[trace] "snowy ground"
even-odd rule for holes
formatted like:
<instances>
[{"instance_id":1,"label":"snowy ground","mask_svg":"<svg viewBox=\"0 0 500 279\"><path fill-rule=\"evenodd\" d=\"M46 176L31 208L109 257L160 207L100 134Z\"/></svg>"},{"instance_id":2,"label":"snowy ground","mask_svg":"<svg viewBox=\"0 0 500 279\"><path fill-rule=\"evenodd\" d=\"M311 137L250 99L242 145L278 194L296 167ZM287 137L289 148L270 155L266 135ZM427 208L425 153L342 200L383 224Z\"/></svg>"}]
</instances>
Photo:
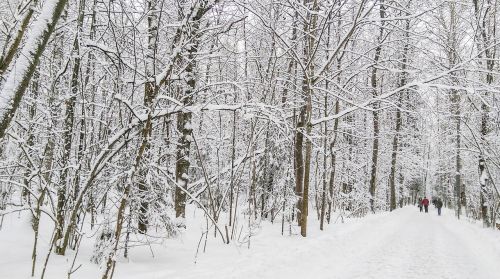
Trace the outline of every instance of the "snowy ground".
<instances>
[{"instance_id":1,"label":"snowy ground","mask_svg":"<svg viewBox=\"0 0 500 279\"><path fill-rule=\"evenodd\" d=\"M119 279L139 278L144 279L183 278L367 278L448 278L459 279L463 278L486 279L500 278L500 232L481 228L479 224L457 219L447 209L440 218L433 208L429 214L420 213L416 207L407 207L394 212L371 215L361 219L351 219L342 224L330 224L326 231L320 232L316 222L312 221L308 238L304 239L298 235L280 236L281 224L264 224L251 241L251 250L244 244L222 244L218 238L209 241L206 254L199 254L196 265L194 257L200 234L194 232L153 247L152 252L147 246L133 249L129 261L119 260L114 278ZM32 235L27 222L16 222L10 216L5 218L3 228L0 232L0 279L30 278ZM71 278L101 278L98 266L89 262L91 245L82 247L75 266L82 264L81 268L73 274ZM67 272L73 257L54 256L50 258L46 279L67 278ZM38 265L41 266L46 254L49 235L42 237ZM188 220L188 226L197 226ZM41 275L37 270L36 279Z\"/></svg>"}]
</instances>

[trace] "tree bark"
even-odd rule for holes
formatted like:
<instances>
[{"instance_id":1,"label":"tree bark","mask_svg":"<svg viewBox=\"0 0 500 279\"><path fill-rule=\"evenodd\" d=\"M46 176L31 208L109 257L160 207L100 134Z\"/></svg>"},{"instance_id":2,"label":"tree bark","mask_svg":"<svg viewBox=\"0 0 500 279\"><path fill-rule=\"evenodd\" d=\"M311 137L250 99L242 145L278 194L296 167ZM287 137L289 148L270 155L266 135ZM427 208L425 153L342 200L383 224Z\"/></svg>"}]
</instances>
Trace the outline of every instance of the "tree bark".
<instances>
[{"instance_id":1,"label":"tree bark","mask_svg":"<svg viewBox=\"0 0 500 279\"><path fill-rule=\"evenodd\" d=\"M392 149L391 164L391 169L389 177L390 194L390 211L395 210L396 208L396 187L395 182L397 162L397 158L399 146L399 141L402 124L402 117L403 99L403 95L407 92L405 91L399 93L397 105L396 110L396 118L395 133L393 137ZM398 87L403 87L407 85L407 66L409 59L408 60L409 42L409 37L410 21L406 19L405 36L406 41L404 46L403 51L401 66L401 78L400 76Z\"/></svg>"},{"instance_id":2,"label":"tree bark","mask_svg":"<svg viewBox=\"0 0 500 279\"><path fill-rule=\"evenodd\" d=\"M317 12L319 8L317 0L312 1L312 11L308 15L309 22L305 23L304 28L306 36L306 43L304 47L304 55L306 68L304 73L303 86L302 90L305 97L305 126L306 144L304 168L303 193L302 197L301 218L301 235L306 238L307 234L308 204L309 195L310 175L310 171L312 152L312 143L311 139L312 133L312 97L314 85L313 79L314 75L314 49L316 42L316 38ZM307 6L310 0L305 0L304 4Z\"/></svg>"},{"instance_id":3,"label":"tree bark","mask_svg":"<svg viewBox=\"0 0 500 279\"><path fill-rule=\"evenodd\" d=\"M154 77L156 73L156 65L155 61L157 44L158 20L158 13L157 0L148 0L148 44L146 54L146 75L149 80L145 83L144 92L144 105L148 110L148 119L142 133L142 138L145 149L144 152L144 156L146 160L150 160L150 156L152 129L152 113L154 110L154 102L159 90ZM143 234L147 232L148 224L148 219L147 215L149 208L148 194L150 188L147 184L146 177L147 176L149 167L144 164L144 160L141 161L139 169L137 185L139 198L138 232Z\"/></svg>"},{"instance_id":4,"label":"tree bark","mask_svg":"<svg viewBox=\"0 0 500 279\"><path fill-rule=\"evenodd\" d=\"M63 132L63 154L61 161L63 168L61 175L57 193L57 213L56 217L58 224L55 239L59 241L64 237L63 231L65 214L66 210L65 208L68 197L67 191L69 190L68 180L73 142L73 133L75 114L75 106L78 93L81 57L80 59L80 34L82 31L84 16L85 4L85 0L79 0L79 12L77 22L77 33L73 43L73 55L75 58L72 70L70 86L70 93L69 98L65 100L66 108ZM67 247L67 243L56 243L56 247L55 252L60 255L64 255Z\"/></svg>"},{"instance_id":5,"label":"tree bark","mask_svg":"<svg viewBox=\"0 0 500 279\"><path fill-rule=\"evenodd\" d=\"M304 171L303 146L304 136L304 130L305 118L306 112L305 107L301 107L298 117L295 134L294 152L295 178L295 194L298 199L296 207L297 207L297 220L299 227L301 224L301 219L302 201L303 193Z\"/></svg>"},{"instance_id":6,"label":"tree bark","mask_svg":"<svg viewBox=\"0 0 500 279\"><path fill-rule=\"evenodd\" d=\"M495 18L496 14L497 6L496 2L493 4L488 1L488 7L483 15L480 9L478 0L472 0L474 7L477 28L476 41L478 49L481 53L477 56L481 59L483 56L483 51L486 59L486 82L490 87L493 83L494 79L493 75L496 62L495 58L497 47L490 47L495 43L496 29L496 24L489 25L489 17ZM486 171L486 158L481 149L479 161L480 206L481 212L481 217L485 226L488 227L491 225L488 219L488 200L487 181L489 178ZM482 98L484 99L481 105L481 124L480 128L481 140L481 144L485 144L488 133L489 112L489 108L486 102L489 95L487 91Z\"/></svg>"},{"instance_id":7,"label":"tree bark","mask_svg":"<svg viewBox=\"0 0 500 279\"><path fill-rule=\"evenodd\" d=\"M189 179L189 171L190 163L189 161L192 136L192 113L189 111L181 111L177 117L177 128L181 135L178 141L176 156L176 181L177 185L175 191L175 205L176 217L185 218L186 194L181 188L187 189ZM185 87L182 98L183 105L188 106L193 105L193 97L196 87L196 78L195 74L196 68L196 57L198 49L198 31L201 18L210 7L203 6L198 8L199 10L192 20L189 33L187 36L193 41L189 45L186 52L187 62L185 69Z\"/></svg>"},{"instance_id":8,"label":"tree bark","mask_svg":"<svg viewBox=\"0 0 500 279\"><path fill-rule=\"evenodd\" d=\"M372 155L371 170L369 191L371 196L370 201L370 207L372 212L375 212L375 207L374 200L376 195L377 171L378 162L379 146L379 115L378 111L379 107L379 102L374 102L373 109L373 132ZM380 16L381 22L378 39L378 45L376 48L374 57L373 62L374 65L371 72L371 81L372 93L374 99L378 96L377 90L378 90L377 70L377 66L380 59L382 48L382 44L384 33L384 28L385 8L384 1L382 0L380 2Z\"/></svg>"}]
</instances>

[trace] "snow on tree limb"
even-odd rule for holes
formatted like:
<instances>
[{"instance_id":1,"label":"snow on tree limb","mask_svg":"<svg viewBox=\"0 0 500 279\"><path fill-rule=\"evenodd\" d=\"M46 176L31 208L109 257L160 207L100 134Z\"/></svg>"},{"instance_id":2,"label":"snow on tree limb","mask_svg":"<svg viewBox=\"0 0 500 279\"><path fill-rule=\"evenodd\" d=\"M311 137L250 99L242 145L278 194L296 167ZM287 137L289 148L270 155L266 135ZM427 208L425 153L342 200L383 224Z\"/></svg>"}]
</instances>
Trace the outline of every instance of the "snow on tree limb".
<instances>
[{"instance_id":1,"label":"snow on tree limb","mask_svg":"<svg viewBox=\"0 0 500 279\"><path fill-rule=\"evenodd\" d=\"M35 70L44 51L48 41L55 28L57 22L61 15L67 0L46 0L40 14L27 34L27 39L8 75L0 94L0 138L4 137L6 131L27 88Z\"/></svg>"}]
</instances>

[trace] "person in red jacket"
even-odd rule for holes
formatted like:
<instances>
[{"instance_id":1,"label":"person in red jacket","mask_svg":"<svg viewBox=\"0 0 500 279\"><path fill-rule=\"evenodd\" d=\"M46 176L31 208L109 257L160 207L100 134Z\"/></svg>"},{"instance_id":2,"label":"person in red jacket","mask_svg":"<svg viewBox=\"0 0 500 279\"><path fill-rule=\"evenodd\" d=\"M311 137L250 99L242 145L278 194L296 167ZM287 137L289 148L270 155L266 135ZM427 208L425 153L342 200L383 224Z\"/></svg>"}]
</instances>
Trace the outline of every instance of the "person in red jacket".
<instances>
[{"instance_id":1,"label":"person in red jacket","mask_svg":"<svg viewBox=\"0 0 500 279\"><path fill-rule=\"evenodd\" d=\"M428 213L429 200L425 197L424 198L422 201L422 205L424 206L425 212L426 213Z\"/></svg>"}]
</instances>

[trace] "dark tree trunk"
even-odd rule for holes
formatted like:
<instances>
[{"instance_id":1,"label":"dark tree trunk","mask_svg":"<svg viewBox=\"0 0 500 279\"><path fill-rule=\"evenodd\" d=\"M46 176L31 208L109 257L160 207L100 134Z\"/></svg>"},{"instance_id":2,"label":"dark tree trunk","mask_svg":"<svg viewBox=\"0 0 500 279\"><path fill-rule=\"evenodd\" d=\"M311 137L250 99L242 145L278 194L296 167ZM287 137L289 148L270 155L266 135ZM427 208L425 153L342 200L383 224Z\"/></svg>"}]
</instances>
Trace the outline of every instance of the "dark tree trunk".
<instances>
[{"instance_id":1,"label":"dark tree trunk","mask_svg":"<svg viewBox=\"0 0 500 279\"><path fill-rule=\"evenodd\" d=\"M377 172L378 163L379 145L379 115L378 111L379 107L379 102L374 102L373 109L373 132L372 155L371 170L369 191L371 196L370 203L371 211L375 213L375 208L374 201L376 194ZM378 96L378 91L377 66L380 59L382 48L382 44L384 33L384 29L385 7L382 0L380 2L380 16L381 22L380 33L378 39L378 45L375 51L374 60L374 65L372 69L371 76L371 81L372 93L374 99Z\"/></svg>"}]
</instances>

